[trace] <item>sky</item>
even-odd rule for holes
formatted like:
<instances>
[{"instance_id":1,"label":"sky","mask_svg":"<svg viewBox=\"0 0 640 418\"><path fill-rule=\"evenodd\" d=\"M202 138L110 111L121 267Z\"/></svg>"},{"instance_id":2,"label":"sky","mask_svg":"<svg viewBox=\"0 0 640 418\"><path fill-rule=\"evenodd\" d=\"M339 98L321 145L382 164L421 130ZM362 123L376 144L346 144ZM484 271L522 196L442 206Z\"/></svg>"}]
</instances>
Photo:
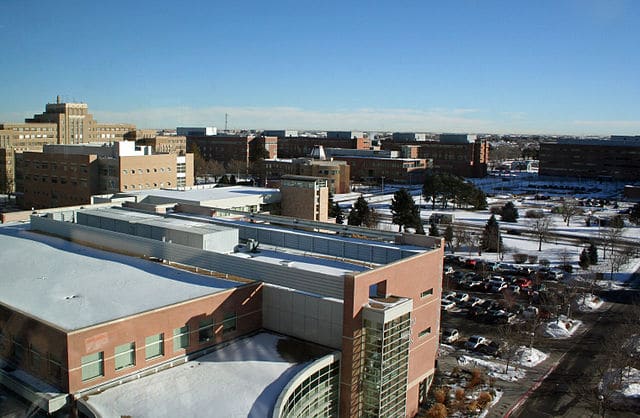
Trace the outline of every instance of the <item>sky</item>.
<instances>
[{"instance_id":1,"label":"sky","mask_svg":"<svg viewBox=\"0 0 640 418\"><path fill-rule=\"evenodd\" d=\"M139 128L174 128L178 126L224 126L227 113L229 129L294 129L498 133L537 133L585 135L640 134L640 0L570 0L332 1L172 1L0 0L0 122L18 122L41 111L59 94L65 102L83 101L99 122L135 123Z\"/></svg>"}]
</instances>

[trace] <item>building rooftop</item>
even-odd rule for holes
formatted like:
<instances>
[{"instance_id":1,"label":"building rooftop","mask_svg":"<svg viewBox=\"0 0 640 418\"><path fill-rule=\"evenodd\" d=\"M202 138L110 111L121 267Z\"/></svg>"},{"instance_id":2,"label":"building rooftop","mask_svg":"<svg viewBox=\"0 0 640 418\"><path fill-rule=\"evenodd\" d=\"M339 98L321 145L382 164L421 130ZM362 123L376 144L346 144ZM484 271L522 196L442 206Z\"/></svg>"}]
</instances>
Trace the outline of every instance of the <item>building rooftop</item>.
<instances>
[{"instance_id":1,"label":"building rooftop","mask_svg":"<svg viewBox=\"0 0 640 418\"><path fill-rule=\"evenodd\" d=\"M279 201L280 191L275 189L241 186L232 186L228 187L204 188L194 188L186 190L179 190L157 189L123 193L123 195L138 196L138 202L143 202L146 200L152 200L155 204L168 203L178 203L193 204L205 206L215 206L221 207L225 200L233 200L251 198L260 198L267 203L274 201ZM210 203L215 201L215 205Z\"/></svg>"},{"instance_id":2,"label":"building rooftop","mask_svg":"<svg viewBox=\"0 0 640 418\"><path fill-rule=\"evenodd\" d=\"M131 416L136 417L170 417L187 416L252 417L259 418L271 416L278 396L286 385L312 358L301 358L299 353L307 353L306 347L292 339L267 333L261 333L252 337L239 340L197 359L150 376L110 388L99 394L91 395L83 402L103 417Z\"/></svg>"},{"instance_id":3,"label":"building rooftop","mask_svg":"<svg viewBox=\"0 0 640 418\"><path fill-rule=\"evenodd\" d=\"M236 282L196 274L141 259L93 249L63 240L29 231L24 225L5 225L0 227L0 262L3 272L0 276L0 304L11 307L67 331L75 330L211 294L240 285Z\"/></svg>"}]
</instances>

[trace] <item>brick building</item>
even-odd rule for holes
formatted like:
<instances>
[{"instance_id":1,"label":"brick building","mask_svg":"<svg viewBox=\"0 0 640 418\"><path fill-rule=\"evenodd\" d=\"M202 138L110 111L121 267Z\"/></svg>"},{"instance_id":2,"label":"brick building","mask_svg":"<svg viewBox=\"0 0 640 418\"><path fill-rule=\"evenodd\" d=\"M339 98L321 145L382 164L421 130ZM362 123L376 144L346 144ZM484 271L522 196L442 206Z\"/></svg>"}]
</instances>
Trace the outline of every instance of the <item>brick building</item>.
<instances>
[{"instance_id":1,"label":"brick building","mask_svg":"<svg viewBox=\"0 0 640 418\"><path fill-rule=\"evenodd\" d=\"M293 411L313 411L323 416L414 416L424 401L434 373L438 345L443 239L250 213L230 219L191 217L187 211L165 217L113 208L85 209L31 217L30 229L44 234L25 234L10 228L0 235L1 246L10 250L0 252L0 261L8 267L0 278L0 355L12 368L3 370L16 389L37 398L58 399L57 409L72 397L81 405L90 404L93 394L107 393L118 385L136 393L136 381L144 385L146 381L175 367L197 368L197 358L230 341L264 329L334 350L335 355L308 361L283 390L273 408L278 417L296 416ZM202 276L135 257L152 257L210 274ZM32 389L38 380L55 387L46 394ZM204 249L198 237L210 237L205 241L228 248ZM158 402L182 402L182 397L167 396ZM183 237L182 245L167 238L169 233ZM45 406L52 413L57 406L49 402ZM228 233L238 234L235 240L227 238ZM226 239L216 239L217 233L225 234ZM32 264L33 256L42 262Z\"/></svg>"},{"instance_id":2,"label":"brick building","mask_svg":"<svg viewBox=\"0 0 640 418\"><path fill-rule=\"evenodd\" d=\"M267 180L270 185L285 175L297 175L317 177L326 179L330 192L334 194L341 194L350 192L350 167L345 161L331 160L317 160L309 158L297 158L289 160L281 159L262 160L259 175Z\"/></svg>"},{"instance_id":3,"label":"brick building","mask_svg":"<svg viewBox=\"0 0 640 418\"><path fill-rule=\"evenodd\" d=\"M19 160L18 191L18 202L25 208L45 208L89 204L93 195L147 189L184 187L193 185L193 154L180 155L172 154L152 154L151 148L136 148L132 140L106 144L44 145L43 152L24 152Z\"/></svg>"},{"instance_id":4,"label":"brick building","mask_svg":"<svg viewBox=\"0 0 640 418\"><path fill-rule=\"evenodd\" d=\"M593 139L559 139L553 142L541 142L539 154L539 175L612 179L619 180L640 180L640 136L612 136L608 139L599 140Z\"/></svg>"}]
</instances>

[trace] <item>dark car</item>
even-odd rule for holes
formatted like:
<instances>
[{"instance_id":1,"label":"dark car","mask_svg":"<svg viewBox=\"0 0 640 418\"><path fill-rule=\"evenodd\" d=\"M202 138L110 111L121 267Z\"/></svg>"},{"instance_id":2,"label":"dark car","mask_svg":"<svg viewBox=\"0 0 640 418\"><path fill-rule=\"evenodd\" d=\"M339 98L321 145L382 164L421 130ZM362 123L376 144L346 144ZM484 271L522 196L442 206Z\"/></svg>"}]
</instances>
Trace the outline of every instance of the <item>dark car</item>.
<instances>
[{"instance_id":1,"label":"dark car","mask_svg":"<svg viewBox=\"0 0 640 418\"><path fill-rule=\"evenodd\" d=\"M481 344L476 347L475 351L479 352L479 353L495 357L500 357L501 355L501 348L499 344L493 341L489 342L491 343L485 344Z\"/></svg>"}]
</instances>

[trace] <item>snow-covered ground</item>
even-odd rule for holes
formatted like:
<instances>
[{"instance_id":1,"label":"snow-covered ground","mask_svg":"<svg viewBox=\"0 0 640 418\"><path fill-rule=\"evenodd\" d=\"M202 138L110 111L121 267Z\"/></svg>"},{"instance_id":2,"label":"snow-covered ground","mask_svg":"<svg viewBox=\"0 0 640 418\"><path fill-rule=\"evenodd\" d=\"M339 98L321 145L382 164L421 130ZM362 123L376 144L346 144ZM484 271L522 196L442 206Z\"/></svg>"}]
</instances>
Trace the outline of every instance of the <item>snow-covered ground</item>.
<instances>
[{"instance_id":1,"label":"snow-covered ground","mask_svg":"<svg viewBox=\"0 0 640 418\"><path fill-rule=\"evenodd\" d=\"M551 321L546 324L544 328L544 334L546 337L558 339L567 338L572 336L582 325L582 321L574 319L570 319L563 315L560 315L558 318Z\"/></svg>"},{"instance_id":2,"label":"snow-covered ground","mask_svg":"<svg viewBox=\"0 0 640 418\"><path fill-rule=\"evenodd\" d=\"M575 302L578 309L583 312L589 312L598 310L602 308L604 301L597 296L592 294L581 294L577 296Z\"/></svg>"},{"instance_id":3,"label":"snow-covered ground","mask_svg":"<svg viewBox=\"0 0 640 418\"><path fill-rule=\"evenodd\" d=\"M534 367L546 360L548 358L548 354L542 352L532 347L520 346L515 354L515 362L523 366L530 367Z\"/></svg>"},{"instance_id":4,"label":"snow-covered ground","mask_svg":"<svg viewBox=\"0 0 640 418\"><path fill-rule=\"evenodd\" d=\"M458 359L458 363L463 366L478 366L486 369L487 375L501 380L510 381L516 381L524 377L526 373L523 369L515 367L515 365L510 365L507 372L507 365L496 362L466 355L461 355Z\"/></svg>"}]
</instances>

